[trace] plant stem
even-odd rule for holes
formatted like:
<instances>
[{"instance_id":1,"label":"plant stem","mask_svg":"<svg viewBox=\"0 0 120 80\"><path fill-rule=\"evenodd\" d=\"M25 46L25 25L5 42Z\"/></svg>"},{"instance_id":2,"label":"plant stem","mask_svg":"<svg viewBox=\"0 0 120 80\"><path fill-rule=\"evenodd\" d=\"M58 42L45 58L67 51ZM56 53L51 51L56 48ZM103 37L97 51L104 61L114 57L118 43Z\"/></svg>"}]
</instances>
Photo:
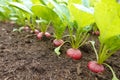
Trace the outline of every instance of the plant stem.
<instances>
[{"instance_id":1,"label":"plant stem","mask_svg":"<svg viewBox=\"0 0 120 80\"><path fill-rule=\"evenodd\" d=\"M100 54L99 52L99 58L98 63L101 64L105 61L104 58L105 57L107 56L107 50L105 46L101 46L104 47L102 49Z\"/></svg>"},{"instance_id":2,"label":"plant stem","mask_svg":"<svg viewBox=\"0 0 120 80\"><path fill-rule=\"evenodd\" d=\"M113 76L112 80L119 80L115 74L115 73L110 65L109 65L105 63L102 64L106 65L111 71Z\"/></svg>"},{"instance_id":3,"label":"plant stem","mask_svg":"<svg viewBox=\"0 0 120 80\"><path fill-rule=\"evenodd\" d=\"M91 43L93 48L96 55L97 62L98 62L98 58L99 59L97 51L95 47L95 42L94 41L90 41L90 43Z\"/></svg>"},{"instance_id":4,"label":"plant stem","mask_svg":"<svg viewBox=\"0 0 120 80\"><path fill-rule=\"evenodd\" d=\"M111 55L115 53L115 51L110 53L108 53L108 50L106 56L104 56L103 60L104 60L108 59Z\"/></svg>"},{"instance_id":5,"label":"plant stem","mask_svg":"<svg viewBox=\"0 0 120 80\"><path fill-rule=\"evenodd\" d=\"M81 40L83 41L79 46L79 47L83 45L85 43L89 36L89 34L87 34L84 39L85 40Z\"/></svg>"}]
</instances>

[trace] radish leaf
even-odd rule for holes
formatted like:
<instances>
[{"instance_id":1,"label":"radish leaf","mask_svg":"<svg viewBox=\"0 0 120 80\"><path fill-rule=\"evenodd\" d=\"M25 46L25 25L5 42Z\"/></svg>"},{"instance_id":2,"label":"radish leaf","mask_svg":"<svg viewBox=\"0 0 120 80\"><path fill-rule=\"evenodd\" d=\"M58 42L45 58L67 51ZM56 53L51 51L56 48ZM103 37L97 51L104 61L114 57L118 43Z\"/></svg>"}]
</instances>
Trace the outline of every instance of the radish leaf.
<instances>
[{"instance_id":1,"label":"radish leaf","mask_svg":"<svg viewBox=\"0 0 120 80\"><path fill-rule=\"evenodd\" d=\"M119 14L120 7L119 9L120 5L115 2L111 1L113 2L110 2L107 0L109 2L105 3L107 2L98 2L95 6L95 20L100 31L100 37L99 38L101 43L105 43L107 39L108 39L113 36L120 34L120 25L119 21L120 23L120 18L118 12Z\"/></svg>"},{"instance_id":2,"label":"radish leaf","mask_svg":"<svg viewBox=\"0 0 120 80\"><path fill-rule=\"evenodd\" d=\"M25 6L25 5L15 2L8 2L9 5L19 8L21 10L30 14L33 14L30 9Z\"/></svg>"},{"instance_id":3,"label":"radish leaf","mask_svg":"<svg viewBox=\"0 0 120 80\"><path fill-rule=\"evenodd\" d=\"M36 5L32 6L32 10L34 14L34 16L35 16L39 17L48 21L48 22L51 21L53 22L53 25L60 25L61 21L58 15L51 9L46 6L42 5L38 4L40 5Z\"/></svg>"},{"instance_id":4,"label":"radish leaf","mask_svg":"<svg viewBox=\"0 0 120 80\"><path fill-rule=\"evenodd\" d=\"M61 54L60 51L61 46L60 46L56 48L55 47L54 52L59 56Z\"/></svg>"},{"instance_id":5,"label":"radish leaf","mask_svg":"<svg viewBox=\"0 0 120 80\"><path fill-rule=\"evenodd\" d=\"M84 7L77 4L75 4L71 3L70 5L69 3L69 8L71 17L71 21L74 21L75 20L80 28L80 26L83 27L87 26L93 23L94 22L94 18L92 14L88 13L89 11L90 13L89 9ZM85 12L86 10L88 12ZM81 9L82 7L82 11ZM84 9L85 11L83 11ZM87 17L86 18L86 16L87 16Z\"/></svg>"}]
</instances>

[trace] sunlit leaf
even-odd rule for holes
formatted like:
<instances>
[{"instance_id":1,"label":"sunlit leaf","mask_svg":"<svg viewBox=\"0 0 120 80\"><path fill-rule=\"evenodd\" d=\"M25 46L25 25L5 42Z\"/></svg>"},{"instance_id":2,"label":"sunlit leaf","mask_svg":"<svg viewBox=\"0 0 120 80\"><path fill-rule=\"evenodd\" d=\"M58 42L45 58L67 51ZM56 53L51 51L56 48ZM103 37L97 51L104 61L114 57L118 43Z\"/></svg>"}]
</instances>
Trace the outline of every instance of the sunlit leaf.
<instances>
[{"instance_id":1,"label":"sunlit leaf","mask_svg":"<svg viewBox=\"0 0 120 80\"><path fill-rule=\"evenodd\" d=\"M112 52L116 51L120 49L120 35L116 35L116 36L111 37L106 40L105 44L107 48L107 50L108 48L110 52Z\"/></svg>"},{"instance_id":2,"label":"sunlit leaf","mask_svg":"<svg viewBox=\"0 0 120 80\"><path fill-rule=\"evenodd\" d=\"M84 27L89 25L93 23L94 22L94 18L92 14L88 13L83 11L78 8L78 4L77 6L73 4L69 4L69 8L71 16L71 21L75 20L77 23L79 27Z\"/></svg>"},{"instance_id":3,"label":"sunlit leaf","mask_svg":"<svg viewBox=\"0 0 120 80\"><path fill-rule=\"evenodd\" d=\"M26 13L32 14L31 10L24 5L16 2L8 2L10 5L18 8L23 11L28 12Z\"/></svg>"},{"instance_id":4,"label":"sunlit leaf","mask_svg":"<svg viewBox=\"0 0 120 80\"><path fill-rule=\"evenodd\" d=\"M83 5L74 4L75 7L78 8L78 9L91 14L93 15L94 13L94 9L91 7L87 8L89 7L86 7Z\"/></svg>"},{"instance_id":5,"label":"sunlit leaf","mask_svg":"<svg viewBox=\"0 0 120 80\"><path fill-rule=\"evenodd\" d=\"M113 36L120 34L120 16L119 18L120 15L118 13L120 9L119 7L120 5L115 2L111 2L107 1L110 3L101 2L97 3L95 7L95 20L100 31L100 37L99 38L101 43L103 43L108 39Z\"/></svg>"},{"instance_id":6,"label":"sunlit leaf","mask_svg":"<svg viewBox=\"0 0 120 80\"><path fill-rule=\"evenodd\" d=\"M56 2L52 0L50 0L50 2L54 7L55 12L58 14L61 19L61 20L65 21L65 20L69 21L70 20L70 16L69 11L67 7L67 6L60 4L59 4Z\"/></svg>"},{"instance_id":7,"label":"sunlit leaf","mask_svg":"<svg viewBox=\"0 0 120 80\"><path fill-rule=\"evenodd\" d=\"M82 0L82 4L86 7L90 7L90 1L88 0Z\"/></svg>"},{"instance_id":8,"label":"sunlit leaf","mask_svg":"<svg viewBox=\"0 0 120 80\"><path fill-rule=\"evenodd\" d=\"M81 3L81 0L68 0L68 4L74 3L79 4Z\"/></svg>"},{"instance_id":9,"label":"sunlit leaf","mask_svg":"<svg viewBox=\"0 0 120 80\"><path fill-rule=\"evenodd\" d=\"M33 4L41 4L40 0L31 0Z\"/></svg>"},{"instance_id":10,"label":"sunlit leaf","mask_svg":"<svg viewBox=\"0 0 120 80\"><path fill-rule=\"evenodd\" d=\"M47 22L51 21L55 24L57 25L61 24L61 21L58 15L51 9L46 6L42 5L34 5L33 7L32 5L32 10L34 14L34 16L37 16L43 19L49 21Z\"/></svg>"}]
</instances>

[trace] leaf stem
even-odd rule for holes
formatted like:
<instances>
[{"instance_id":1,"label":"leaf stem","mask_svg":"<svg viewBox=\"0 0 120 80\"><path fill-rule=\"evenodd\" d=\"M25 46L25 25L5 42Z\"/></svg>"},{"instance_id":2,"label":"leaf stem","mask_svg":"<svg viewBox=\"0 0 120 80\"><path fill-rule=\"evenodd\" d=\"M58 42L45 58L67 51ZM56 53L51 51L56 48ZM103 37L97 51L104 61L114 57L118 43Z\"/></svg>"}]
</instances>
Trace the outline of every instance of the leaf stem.
<instances>
[{"instance_id":1,"label":"leaf stem","mask_svg":"<svg viewBox=\"0 0 120 80\"><path fill-rule=\"evenodd\" d=\"M119 80L115 74L115 73L110 65L109 65L105 63L102 64L106 65L111 71L113 76L112 80Z\"/></svg>"},{"instance_id":2,"label":"leaf stem","mask_svg":"<svg viewBox=\"0 0 120 80\"><path fill-rule=\"evenodd\" d=\"M61 44L61 45L54 49L54 51L58 56L62 53L60 51L61 47L68 41L65 41L65 42Z\"/></svg>"},{"instance_id":3,"label":"leaf stem","mask_svg":"<svg viewBox=\"0 0 120 80\"><path fill-rule=\"evenodd\" d=\"M83 45L85 43L89 36L89 34L87 34L83 41L79 46L79 47Z\"/></svg>"},{"instance_id":4,"label":"leaf stem","mask_svg":"<svg viewBox=\"0 0 120 80\"><path fill-rule=\"evenodd\" d=\"M98 63L101 64L106 60L104 59L107 55L107 50L105 46L101 46L103 47L101 51L101 53L99 53L99 58Z\"/></svg>"},{"instance_id":5,"label":"leaf stem","mask_svg":"<svg viewBox=\"0 0 120 80\"><path fill-rule=\"evenodd\" d=\"M99 58L98 55L97 51L95 47L95 41L89 41L92 45L93 48L96 55L96 56L97 62Z\"/></svg>"}]
</instances>

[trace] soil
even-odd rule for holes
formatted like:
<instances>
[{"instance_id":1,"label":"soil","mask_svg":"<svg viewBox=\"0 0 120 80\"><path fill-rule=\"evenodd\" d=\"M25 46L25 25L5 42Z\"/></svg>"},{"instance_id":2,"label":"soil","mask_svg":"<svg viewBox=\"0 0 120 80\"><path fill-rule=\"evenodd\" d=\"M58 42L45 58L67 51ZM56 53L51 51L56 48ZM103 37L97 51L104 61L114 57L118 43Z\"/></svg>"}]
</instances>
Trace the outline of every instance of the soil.
<instances>
[{"instance_id":1,"label":"soil","mask_svg":"<svg viewBox=\"0 0 120 80\"><path fill-rule=\"evenodd\" d=\"M70 58L66 56L66 50L71 47L68 43L64 45L61 49L61 53L63 53L59 56L57 56L54 51L54 47L55 48L52 43L52 42L54 38L45 39L41 40L38 40L35 35L28 32L22 31L21 33L19 32L15 32L11 31L16 27L16 25L12 25L8 23L0 23L0 80L111 80L112 78L112 74L109 68L105 67L105 72L101 73L94 73L88 70L87 65L88 62L92 60L96 60L94 52L91 47L91 45L85 45L80 48L83 54L82 59L78 60L73 60ZM113 68L116 73L117 77L120 79L120 51L118 51L118 52L110 57L106 62L107 63ZM96 47L98 48L99 47L99 43L97 37L95 36L91 36L90 39L95 39L93 40L97 41ZM49 30L52 34L52 30L50 29Z\"/></svg>"}]
</instances>

